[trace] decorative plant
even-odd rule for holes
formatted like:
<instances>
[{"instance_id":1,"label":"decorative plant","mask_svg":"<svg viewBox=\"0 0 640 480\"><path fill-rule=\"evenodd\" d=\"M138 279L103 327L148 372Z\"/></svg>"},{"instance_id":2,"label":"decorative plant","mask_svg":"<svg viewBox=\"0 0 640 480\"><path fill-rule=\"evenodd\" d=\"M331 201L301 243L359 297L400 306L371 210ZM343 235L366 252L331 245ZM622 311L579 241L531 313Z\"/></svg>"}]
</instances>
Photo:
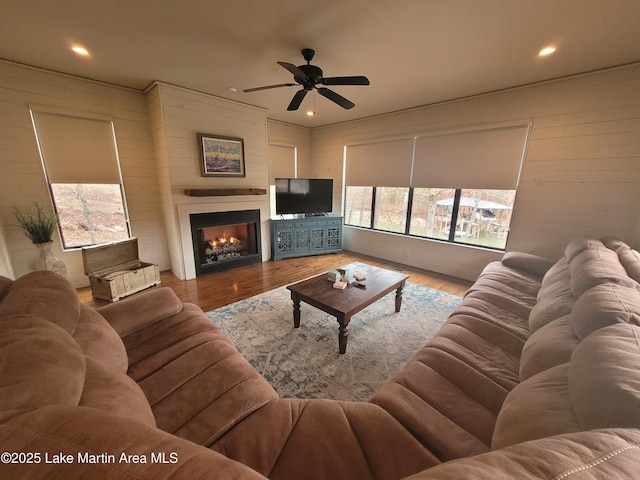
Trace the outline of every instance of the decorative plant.
<instances>
[{"instance_id":1,"label":"decorative plant","mask_svg":"<svg viewBox=\"0 0 640 480\"><path fill-rule=\"evenodd\" d=\"M58 224L58 218L56 214L49 214L36 202L34 206L22 211L14 207L14 214L18 222L20 227L34 244L49 243L52 239L52 235Z\"/></svg>"}]
</instances>

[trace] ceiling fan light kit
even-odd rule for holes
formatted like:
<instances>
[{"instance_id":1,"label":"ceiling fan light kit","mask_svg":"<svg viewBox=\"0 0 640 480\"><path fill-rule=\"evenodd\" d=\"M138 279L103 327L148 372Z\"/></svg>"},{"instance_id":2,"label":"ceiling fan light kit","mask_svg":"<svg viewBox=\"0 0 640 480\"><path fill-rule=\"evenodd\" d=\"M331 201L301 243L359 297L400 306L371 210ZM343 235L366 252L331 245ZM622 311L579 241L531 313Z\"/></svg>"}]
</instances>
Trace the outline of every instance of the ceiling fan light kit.
<instances>
[{"instance_id":1,"label":"ceiling fan light kit","mask_svg":"<svg viewBox=\"0 0 640 480\"><path fill-rule=\"evenodd\" d=\"M359 85L369 85L370 83L367 77L363 76L355 76L323 77L323 71L318 67L310 63L316 53L313 49L306 48L302 50L303 58L307 61L306 65L296 66L287 62L276 62L281 66L293 74L295 83L286 83L245 89L244 92L252 92L276 88L294 86L300 86L303 88L296 92L287 108L288 112L297 110L308 92L316 89L319 94L332 101L345 109L349 109L354 108L355 104L326 86Z\"/></svg>"}]
</instances>

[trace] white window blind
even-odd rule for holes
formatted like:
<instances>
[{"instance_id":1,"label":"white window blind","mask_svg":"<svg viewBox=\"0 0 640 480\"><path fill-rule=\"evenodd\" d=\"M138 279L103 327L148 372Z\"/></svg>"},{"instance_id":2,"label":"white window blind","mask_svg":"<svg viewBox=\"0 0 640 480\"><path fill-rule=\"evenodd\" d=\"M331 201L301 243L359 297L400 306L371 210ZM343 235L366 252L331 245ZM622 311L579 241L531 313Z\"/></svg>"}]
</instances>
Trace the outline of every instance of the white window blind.
<instances>
[{"instance_id":1,"label":"white window blind","mask_svg":"<svg viewBox=\"0 0 640 480\"><path fill-rule=\"evenodd\" d=\"M511 190L516 189L525 148L529 125L519 125L516 126L420 137L416 138L415 155L413 170L412 186L417 187L452 188L489 189Z\"/></svg>"},{"instance_id":2,"label":"white window blind","mask_svg":"<svg viewBox=\"0 0 640 480\"><path fill-rule=\"evenodd\" d=\"M410 185L413 150L413 138L404 139L353 146L347 146L346 155L345 181L347 186L372 186L405 187Z\"/></svg>"},{"instance_id":3,"label":"white window blind","mask_svg":"<svg viewBox=\"0 0 640 480\"><path fill-rule=\"evenodd\" d=\"M296 175L296 148L291 146L269 145L268 151L269 159L269 167L270 185L275 185L275 178L294 178Z\"/></svg>"},{"instance_id":4,"label":"white window blind","mask_svg":"<svg viewBox=\"0 0 640 480\"><path fill-rule=\"evenodd\" d=\"M94 119L47 112L33 111L33 116L41 152L46 168L47 175L50 183L70 183L85 184L89 183L104 184L121 184L117 153L114 136L112 122L107 120Z\"/></svg>"}]
</instances>

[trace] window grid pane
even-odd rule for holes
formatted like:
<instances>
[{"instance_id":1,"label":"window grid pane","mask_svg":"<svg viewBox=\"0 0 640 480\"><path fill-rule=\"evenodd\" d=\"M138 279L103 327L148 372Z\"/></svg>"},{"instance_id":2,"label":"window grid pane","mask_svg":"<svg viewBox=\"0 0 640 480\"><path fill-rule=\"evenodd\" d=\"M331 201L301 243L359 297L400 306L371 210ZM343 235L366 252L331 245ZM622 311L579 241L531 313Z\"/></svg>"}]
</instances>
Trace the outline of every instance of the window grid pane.
<instances>
[{"instance_id":1,"label":"window grid pane","mask_svg":"<svg viewBox=\"0 0 640 480\"><path fill-rule=\"evenodd\" d=\"M375 199L374 229L401 233L405 233L407 217L407 211L409 192L409 188L401 187L377 187Z\"/></svg>"},{"instance_id":2,"label":"window grid pane","mask_svg":"<svg viewBox=\"0 0 640 480\"><path fill-rule=\"evenodd\" d=\"M59 184L51 184L51 189L54 202L59 218L60 229L64 248L76 248L93 244L117 241L128 239L130 235L128 224L126 217L121 187L117 184Z\"/></svg>"},{"instance_id":3,"label":"window grid pane","mask_svg":"<svg viewBox=\"0 0 640 480\"><path fill-rule=\"evenodd\" d=\"M373 187L347 186L345 194L345 208L344 223L348 225L366 227L371 228L371 212L373 192Z\"/></svg>"},{"instance_id":4,"label":"window grid pane","mask_svg":"<svg viewBox=\"0 0 640 480\"><path fill-rule=\"evenodd\" d=\"M515 198L515 190L493 190L463 189L461 193L460 206L456 223L455 242L501 249L505 249L507 237L510 225L512 211Z\"/></svg>"},{"instance_id":5,"label":"window grid pane","mask_svg":"<svg viewBox=\"0 0 640 480\"><path fill-rule=\"evenodd\" d=\"M418 236L446 240L449 238L449 234L451 223L453 200L455 193L455 189L418 188L413 189L413 200L409 234Z\"/></svg>"}]
</instances>

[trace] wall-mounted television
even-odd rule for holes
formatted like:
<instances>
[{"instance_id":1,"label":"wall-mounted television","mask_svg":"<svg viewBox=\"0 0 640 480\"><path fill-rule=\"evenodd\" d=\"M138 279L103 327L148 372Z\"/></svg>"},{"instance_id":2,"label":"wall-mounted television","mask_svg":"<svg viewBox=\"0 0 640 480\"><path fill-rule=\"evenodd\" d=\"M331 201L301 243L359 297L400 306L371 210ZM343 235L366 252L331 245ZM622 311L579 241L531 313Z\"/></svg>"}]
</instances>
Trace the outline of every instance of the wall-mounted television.
<instances>
[{"instance_id":1,"label":"wall-mounted television","mask_svg":"<svg viewBox=\"0 0 640 480\"><path fill-rule=\"evenodd\" d=\"M295 214L320 215L328 213L332 211L333 190L333 179L275 178L276 205L276 214Z\"/></svg>"}]
</instances>

